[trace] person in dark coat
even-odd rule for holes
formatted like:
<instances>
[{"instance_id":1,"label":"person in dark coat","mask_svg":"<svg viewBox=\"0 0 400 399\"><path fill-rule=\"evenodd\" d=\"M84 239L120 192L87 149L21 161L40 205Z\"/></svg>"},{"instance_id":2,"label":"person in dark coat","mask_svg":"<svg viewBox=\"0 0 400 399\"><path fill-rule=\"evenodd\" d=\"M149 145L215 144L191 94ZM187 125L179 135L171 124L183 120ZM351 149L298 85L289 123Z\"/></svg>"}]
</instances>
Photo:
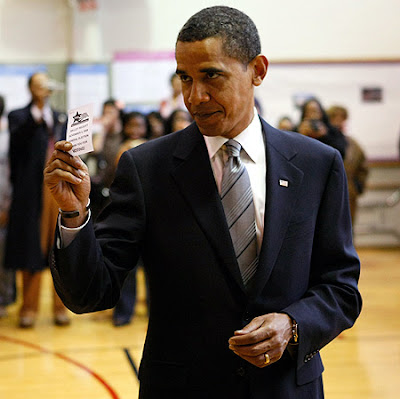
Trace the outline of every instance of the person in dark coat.
<instances>
[{"instance_id":1,"label":"person in dark coat","mask_svg":"<svg viewBox=\"0 0 400 399\"><path fill-rule=\"evenodd\" d=\"M66 115L53 110L48 103L48 99L51 93L49 77L44 73L39 72L33 74L29 79L28 84L32 97L31 102L24 108L11 111L8 116L10 136L9 156L10 166L10 178L12 186L12 197L6 242L5 259L5 267L11 269L22 271L23 281L23 301L19 315L19 323L21 327L32 327L35 322L38 306L40 289L41 271L48 266L48 254L53 242L53 233L58 211L57 205L52 199L43 183L43 170L46 160L54 149L54 143L65 137L66 125ZM54 313L55 323L61 325L68 324L69 320L64 305L55 293L54 304Z\"/></svg>"},{"instance_id":2,"label":"person in dark coat","mask_svg":"<svg viewBox=\"0 0 400 399\"><path fill-rule=\"evenodd\" d=\"M0 95L0 318L8 316L7 309L8 305L12 304L16 299L16 289L15 272L16 271L4 268L4 251L5 237L7 229L8 218L8 214L11 196L11 186L9 176L9 164L8 157L9 135L8 129L4 126L3 115L5 107L5 102L4 97Z\"/></svg>"},{"instance_id":3,"label":"person in dark coat","mask_svg":"<svg viewBox=\"0 0 400 399\"><path fill-rule=\"evenodd\" d=\"M250 17L235 9L219 6L204 9L193 15L180 31L176 44L177 73L181 79L184 101L195 122L185 129L148 142L125 152L121 158L111 190L111 202L100 215L94 228L87 205L90 188L88 169L80 159L69 154L71 143L59 142L45 169L45 181L61 208L57 234L59 238L50 265L56 289L68 307L79 314L113 307L118 300L123 281L141 256L148 276L150 295L149 323L139 374L141 399L266 399L322 399L323 395L321 349L345 329L351 327L360 313L362 300L357 286L360 269L359 259L353 245L345 175L342 158L337 150L297 133L278 131L257 114L253 93L266 76L269 61L262 55L258 32ZM230 196L239 192L243 195L235 202Z\"/></svg>"},{"instance_id":4,"label":"person in dark coat","mask_svg":"<svg viewBox=\"0 0 400 399\"><path fill-rule=\"evenodd\" d=\"M347 143L346 139L341 131L331 125L327 114L320 102L315 98L311 98L305 102L302 107L302 112L300 122L296 130L300 133L318 140L323 143L331 146L339 151L343 159L345 159Z\"/></svg>"}]
</instances>

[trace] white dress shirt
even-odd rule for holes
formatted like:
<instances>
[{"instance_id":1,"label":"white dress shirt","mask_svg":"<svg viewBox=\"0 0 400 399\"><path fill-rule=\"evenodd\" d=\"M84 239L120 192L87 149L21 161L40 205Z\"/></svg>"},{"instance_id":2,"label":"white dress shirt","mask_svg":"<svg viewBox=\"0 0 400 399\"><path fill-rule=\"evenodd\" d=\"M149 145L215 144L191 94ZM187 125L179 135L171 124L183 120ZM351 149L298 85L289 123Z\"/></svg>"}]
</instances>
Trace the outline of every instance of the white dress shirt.
<instances>
[{"instance_id":1,"label":"white dress shirt","mask_svg":"<svg viewBox=\"0 0 400 399\"><path fill-rule=\"evenodd\" d=\"M53 117L53 113L49 104L47 102L42 109L39 109L36 104L32 104L31 109L30 107L31 114L36 123L40 123L43 121L45 121L48 128L52 130L54 123Z\"/></svg>"}]
</instances>

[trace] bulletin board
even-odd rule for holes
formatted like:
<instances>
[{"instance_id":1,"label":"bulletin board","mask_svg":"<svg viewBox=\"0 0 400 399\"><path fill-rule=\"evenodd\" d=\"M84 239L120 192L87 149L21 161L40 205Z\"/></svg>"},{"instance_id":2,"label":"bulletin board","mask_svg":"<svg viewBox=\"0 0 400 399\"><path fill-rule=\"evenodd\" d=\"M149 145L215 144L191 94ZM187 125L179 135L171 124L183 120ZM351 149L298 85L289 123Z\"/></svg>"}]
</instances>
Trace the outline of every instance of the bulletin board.
<instances>
[{"instance_id":1,"label":"bulletin board","mask_svg":"<svg viewBox=\"0 0 400 399\"><path fill-rule=\"evenodd\" d=\"M93 104L94 116L97 117L101 115L102 105L109 97L110 90L109 87L109 68L107 64L71 64L67 66L66 79L67 108L72 109L89 104Z\"/></svg>"},{"instance_id":2,"label":"bulletin board","mask_svg":"<svg viewBox=\"0 0 400 399\"><path fill-rule=\"evenodd\" d=\"M347 126L347 133L356 139L363 148L368 158L373 160L398 159L399 155L400 117L400 59L398 60L380 60L317 62L310 61L294 62L271 62L265 79L262 85L256 88L255 94L263 109L263 115L271 125L276 125L281 116L288 115L297 123L300 117L299 104L307 98L312 96L317 97L325 108L335 105L341 105L348 109L349 115ZM127 104L151 104L158 105L160 101L170 95L169 79L176 67L174 52L128 52L116 54L111 67L112 91L113 97L124 100Z\"/></svg>"},{"instance_id":3,"label":"bulletin board","mask_svg":"<svg viewBox=\"0 0 400 399\"><path fill-rule=\"evenodd\" d=\"M132 105L149 105L157 108L161 100L170 97L171 93L170 78L176 69L176 63L174 53L169 51L163 52L148 52L134 51L132 52L123 52L115 54L112 64L111 70L112 84L112 93L113 97L123 101L127 104Z\"/></svg>"},{"instance_id":4,"label":"bulletin board","mask_svg":"<svg viewBox=\"0 0 400 399\"><path fill-rule=\"evenodd\" d=\"M33 73L40 72L46 72L47 68L46 65L40 64L0 64L0 94L5 98L5 114L12 110L26 106L31 101L31 96L28 87L28 79Z\"/></svg>"},{"instance_id":5,"label":"bulletin board","mask_svg":"<svg viewBox=\"0 0 400 399\"><path fill-rule=\"evenodd\" d=\"M271 124L276 125L281 116L289 115L297 124L301 115L298 105L305 99L312 96L317 97L325 108L335 105L341 105L349 110L349 119L347 125L347 133L356 139L364 149L368 158L374 160L398 159L399 155L400 121L400 60L388 61L340 62L313 62L271 63L266 77L263 83L256 91L256 96L261 102L263 109L263 115Z\"/></svg>"}]
</instances>

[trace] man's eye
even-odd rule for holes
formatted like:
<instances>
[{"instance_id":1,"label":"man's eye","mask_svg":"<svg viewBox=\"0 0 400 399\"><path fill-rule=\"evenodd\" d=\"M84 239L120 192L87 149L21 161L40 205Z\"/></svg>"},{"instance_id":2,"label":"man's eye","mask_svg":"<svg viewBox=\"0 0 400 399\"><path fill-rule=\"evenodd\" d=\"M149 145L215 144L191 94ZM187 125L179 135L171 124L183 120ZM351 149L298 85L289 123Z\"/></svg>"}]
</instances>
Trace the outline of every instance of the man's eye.
<instances>
[{"instance_id":1,"label":"man's eye","mask_svg":"<svg viewBox=\"0 0 400 399\"><path fill-rule=\"evenodd\" d=\"M214 79L218 77L219 76L218 73L214 72L208 72L207 74L207 78L212 79Z\"/></svg>"},{"instance_id":2,"label":"man's eye","mask_svg":"<svg viewBox=\"0 0 400 399\"><path fill-rule=\"evenodd\" d=\"M180 78L182 82L186 82L190 81L190 77L187 75L180 75Z\"/></svg>"}]
</instances>

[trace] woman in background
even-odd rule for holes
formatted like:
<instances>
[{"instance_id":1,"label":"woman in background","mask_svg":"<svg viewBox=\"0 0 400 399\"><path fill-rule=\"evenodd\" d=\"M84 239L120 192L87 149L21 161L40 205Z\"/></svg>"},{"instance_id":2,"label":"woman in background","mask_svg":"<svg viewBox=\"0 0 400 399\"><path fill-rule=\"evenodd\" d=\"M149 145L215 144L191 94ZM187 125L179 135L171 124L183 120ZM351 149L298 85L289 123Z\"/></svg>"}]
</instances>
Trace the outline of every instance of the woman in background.
<instances>
[{"instance_id":1,"label":"woman in background","mask_svg":"<svg viewBox=\"0 0 400 399\"><path fill-rule=\"evenodd\" d=\"M148 133L146 116L139 112L129 112L123 118L123 127L121 132L123 139L116 158L116 164L124 152L146 142L147 133ZM121 291L120 298L113 310L113 324L117 327L123 326L129 324L134 313L136 301L136 291L137 280L136 282L137 267L129 272L125 280Z\"/></svg>"},{"instance_id":2,"label":"woman in background","mask_svg":"<svg viewBox=\"0 0 400 399\"><path fill-rule=\"evenodd\" d=\"M141 144L147 141L147 122L146 118L142 113L134 111L126 114L123 118L123 125L121 134L122 138L122 142L117 153L116 160L115 159L117 165L121 156L124 152Z\"/></svg>"},{"instance_id":3,"label":"woman in background","mask_svg":"<svg viewBox=\"0 0 400 399\"><path fill-rule=\"evenodd\" d=\"M165 120L158 111L154 111L150 112L147 116L148 132L147 138L150 140L163 136L165 133Z\"/></svg>"},{"instance_id":4,"label":"woman in background","mask_svg":"<svg viewBox=\"0 0 400 399\"><path fill-rule=\"evenodd\" d=\"M344 160L346 150L347 142L341 131L333 127L330 123L327 115L320 102L315 98L311 98L303 104L300 123L296 129L299 133L316 139L338 150Z\"/></svg>"},{"instance_id":5,"label":"woman in background","mask_svg":"<svg viewBox=\"0 0 400 399\"><path fill-rule=\"evenodd\" d=\"M354 225L357 208L357 198L364 192L365 184L368 174L368 169L367 160L364 152L356 140L345 134L346 130L345 124L348 117L347 109L341 106L332 106L326 111L331 125L341 131L344 135L347 144L346 149L346 154L344 160L344 165L347 177L349 194L350 209L353 226Z\"/></svg>"},{"instance_id":6,"label":"woman in background","mask_svg":"<svg viewBox=\"0 0 400 399\"><path fill-rule=\"evenodd\" d=\"M174 111L173 111L169 118L167 119L166 124L166 134L172 133L181 130L185 128L193 122L191 121L193 121L189 112L183 109L178 109Z\"/></svg>"}]
</instances>

